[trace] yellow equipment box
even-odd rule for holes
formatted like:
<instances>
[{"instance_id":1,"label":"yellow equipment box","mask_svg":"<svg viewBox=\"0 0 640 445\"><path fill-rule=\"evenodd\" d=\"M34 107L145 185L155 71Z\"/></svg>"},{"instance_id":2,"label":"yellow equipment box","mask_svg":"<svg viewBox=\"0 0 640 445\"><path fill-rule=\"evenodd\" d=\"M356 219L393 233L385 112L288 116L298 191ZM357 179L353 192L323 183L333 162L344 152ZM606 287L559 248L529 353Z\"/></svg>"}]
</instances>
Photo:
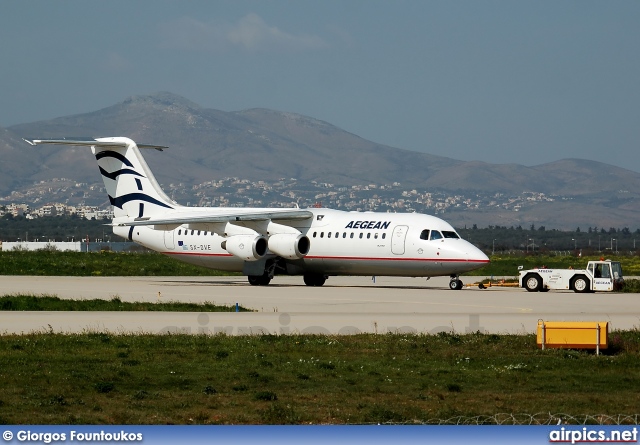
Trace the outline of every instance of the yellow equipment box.
<instances>
[{"instance_id":1,"label":"yellow equipment box","mask_svg":"<svg viewBox=\"0 0 640 445\"><path fill-rule=\"evenodd\" d=\"M608 345L608 322L567 322L545 321L539 320L537 328L537 345L543 349L548 348L564 348L587 349L607 349Z\"/></svg>"}]
</instances>

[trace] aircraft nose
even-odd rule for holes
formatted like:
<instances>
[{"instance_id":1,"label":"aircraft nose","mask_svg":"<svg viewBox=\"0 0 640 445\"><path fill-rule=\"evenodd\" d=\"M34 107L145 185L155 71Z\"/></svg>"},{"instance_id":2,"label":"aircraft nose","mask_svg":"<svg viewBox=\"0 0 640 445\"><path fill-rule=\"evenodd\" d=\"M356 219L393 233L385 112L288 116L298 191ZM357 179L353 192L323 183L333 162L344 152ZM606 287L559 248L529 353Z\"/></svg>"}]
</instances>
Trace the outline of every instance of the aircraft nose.
<instances>
[{"instance_id":1,"label":"aircraft nose","mask_svg":"<svg viewBox=\"0 0 640 445\"><path fill-rule=\"evenodd\" d=\"M467 261L470 262L477 263L479 268L480 267L491 262L487 255L478 248L472 244L467 241L466 251Z\"/></svg>"}]
</instances>

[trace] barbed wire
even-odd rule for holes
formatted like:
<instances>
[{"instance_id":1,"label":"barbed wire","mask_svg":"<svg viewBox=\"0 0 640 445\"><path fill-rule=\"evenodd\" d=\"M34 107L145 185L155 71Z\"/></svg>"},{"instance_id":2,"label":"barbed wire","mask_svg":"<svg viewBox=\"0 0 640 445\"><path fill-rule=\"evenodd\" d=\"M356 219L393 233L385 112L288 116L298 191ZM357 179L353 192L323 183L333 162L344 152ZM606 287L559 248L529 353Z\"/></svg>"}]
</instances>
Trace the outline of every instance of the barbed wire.
<instances>
[{"instance_id":1,"label":"barbed wire","mask_svg":"<svg viewBox=\"0 0 640 445\"><path fill-rule=\"evenodd\" d=\"M426 421L403 422L400 424L446 425L637 425L640 420L640 414L619 414L615 415L601 414L594 414L572 415L561 413L542 413L530 414L522 413L518 414L508 413L498 413L493 415L465 416L457 416L446 419L430 419ZM386 422L389 424L399 424L395 422Z\"/></svg>"}]
</instances>

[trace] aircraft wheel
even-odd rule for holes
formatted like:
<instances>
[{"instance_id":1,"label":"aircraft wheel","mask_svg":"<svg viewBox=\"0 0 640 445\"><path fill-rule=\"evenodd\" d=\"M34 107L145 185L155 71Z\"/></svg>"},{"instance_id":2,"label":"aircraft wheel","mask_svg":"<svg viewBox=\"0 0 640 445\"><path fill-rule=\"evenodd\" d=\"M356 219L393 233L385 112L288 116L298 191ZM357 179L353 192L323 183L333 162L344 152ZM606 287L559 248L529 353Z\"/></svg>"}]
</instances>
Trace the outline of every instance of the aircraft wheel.
<instances>
[{"instance_id":1,"label":"aircraft wheel","mask_svg":"<svg viewBox=\"0 0 640 445\"><path fill-rule=\"evenodd\" d=\"M321 274L304 274L303 278L305 285L310 286L318 287L324 285L326 278L327 277Z\"/></svg>"},{"instance_id":2,"label":"aircraft wheel","mask_svg":"<svg viewBox=\"0 0 640 445\"><path fill-rule=\"evenodd\" d=\"M540 276L536 274L531 274L526 277L524 281L525 287L527 291L532 292L536 292L541 290L542 288L542 280Z\"/></svg>"},{"instance_id":3,"label":"aircraft wheel","mask_svg":"<svg viewBox=\"0 0 640 445\"><path fill-rule=\"evenodd\" d=\"M455 290L461 290L463 287L463 283L461 280L457 279L458 280L451 280L449 284L450 289Z\"/></svg>"},{"instance_id":4,"label":"aircraft wheel","mask_svg":"<svg viewBox=\"0 0 640 445\"><path fill-rule=\"evenodd\" d=\"M271 278L266 274L260 276L254 275L252 275L248 276L248 280L251 285L254 286L265 286L270 284Z\"/></svg>"}]
</instances>

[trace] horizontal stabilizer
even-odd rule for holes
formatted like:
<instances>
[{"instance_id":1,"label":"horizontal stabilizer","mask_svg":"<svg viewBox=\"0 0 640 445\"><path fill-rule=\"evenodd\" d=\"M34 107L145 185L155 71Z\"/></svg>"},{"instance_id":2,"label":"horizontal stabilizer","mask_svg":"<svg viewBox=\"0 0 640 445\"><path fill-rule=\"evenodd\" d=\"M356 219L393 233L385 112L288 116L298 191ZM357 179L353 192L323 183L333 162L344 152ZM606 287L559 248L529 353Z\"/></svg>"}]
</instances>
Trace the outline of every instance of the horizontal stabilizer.
<instances>
[{"instance_id":1,"label":"horizontal stabilizer","mask_svg":"<svg viewBox=\"0 0 640 445\"><path fill-rule=\"evenodd\" d=\"M90 138L84 139L68 139L64 138L60 139L29 139L23 138L24 141L33 146L43 144L79 146L91 146L105 148L121 147L126 148L129 144L125 141L102 141ZM143 144L137 144L137 148L149 148L161 151L166 148L168 148L167 146Z\"/></svg>"}]
</instances>

